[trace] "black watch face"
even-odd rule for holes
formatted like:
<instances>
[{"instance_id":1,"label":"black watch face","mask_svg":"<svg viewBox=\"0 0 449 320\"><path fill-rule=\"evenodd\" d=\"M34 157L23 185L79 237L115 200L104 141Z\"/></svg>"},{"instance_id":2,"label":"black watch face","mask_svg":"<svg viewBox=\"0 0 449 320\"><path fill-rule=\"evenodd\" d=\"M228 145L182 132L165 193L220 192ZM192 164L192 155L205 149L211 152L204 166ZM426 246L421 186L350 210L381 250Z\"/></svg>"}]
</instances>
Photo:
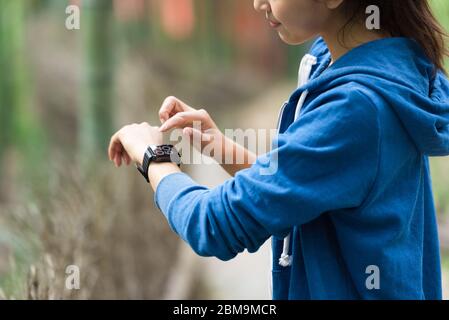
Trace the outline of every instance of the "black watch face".
<instances>
[{"instance_id":1,"label":"black watch face","mask_svg":"<svg viewBox=\"0 0 449 320\"><path fill-rule=\"evenodd\" d=\"M154 161L159 162L173 162L178 163L180 162L180 158L178 153L174 148L172 145L162 145L152 148L152 149L154 153Z\"/></svg>"},{"instance_id":2,"label":"black watch face","mask_svg":"<svg viewBox=\"0 0 449 320\"><path fill-rule=\"evenodd\" d=\"M157 146L154 150L155 155L159 157L168 156L170 156L172 148L173 147L166 145L162 145L164 146Z\"/></svg>"}]
</instances>

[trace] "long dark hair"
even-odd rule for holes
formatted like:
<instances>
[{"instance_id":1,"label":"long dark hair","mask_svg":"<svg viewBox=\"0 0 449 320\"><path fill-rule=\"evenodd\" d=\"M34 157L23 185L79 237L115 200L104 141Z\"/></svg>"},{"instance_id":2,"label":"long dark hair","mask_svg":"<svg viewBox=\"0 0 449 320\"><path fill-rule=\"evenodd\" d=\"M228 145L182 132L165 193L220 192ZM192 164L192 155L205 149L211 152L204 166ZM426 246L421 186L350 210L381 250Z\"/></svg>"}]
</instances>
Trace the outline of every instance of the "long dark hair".
<instances>
[{"instance_id":1,"label":"long dark hair","mask_svg":"<svg viewBox=\"0 0 449 320\"><path fill-rule=\"evenodd\" d=\"M371 5L379 6L380 12L381 31L387 33L393 37L407 37L415 40L422 48L429 59L433 62L437 69L444 71L444 63L445 57L449 57L449 52L446 41L448 36L445 30L439 23L433 14L430 6L428 0L346 0L344 4L346 12L350 18L347 25L364 15L367 7Z\"/></svg>"}]
</instances>

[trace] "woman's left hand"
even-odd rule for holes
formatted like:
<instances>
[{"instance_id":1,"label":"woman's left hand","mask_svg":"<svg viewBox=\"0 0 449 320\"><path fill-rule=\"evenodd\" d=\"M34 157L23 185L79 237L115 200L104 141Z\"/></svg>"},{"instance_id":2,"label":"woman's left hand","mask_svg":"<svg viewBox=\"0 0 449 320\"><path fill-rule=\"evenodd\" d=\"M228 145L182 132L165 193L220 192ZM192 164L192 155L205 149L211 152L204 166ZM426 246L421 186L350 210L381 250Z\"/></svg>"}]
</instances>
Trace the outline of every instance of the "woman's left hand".
<instances>
[{"instance_id":1,"label":"woman's left hand","mask_svg":"<svg viewBox=\"0 0 449 320\"><path fill-rule=\"evenodd\" d=\"M133 124L125 126L113 135L111 139L108 151L109 159L114 162L117 167L121 166L122 162L128 165L132 162L142 165L144 155L149 145L158 145L163 144L163 134L155 127L151 126L145 122L140 124Z\"/></svg>"}]
</instances>

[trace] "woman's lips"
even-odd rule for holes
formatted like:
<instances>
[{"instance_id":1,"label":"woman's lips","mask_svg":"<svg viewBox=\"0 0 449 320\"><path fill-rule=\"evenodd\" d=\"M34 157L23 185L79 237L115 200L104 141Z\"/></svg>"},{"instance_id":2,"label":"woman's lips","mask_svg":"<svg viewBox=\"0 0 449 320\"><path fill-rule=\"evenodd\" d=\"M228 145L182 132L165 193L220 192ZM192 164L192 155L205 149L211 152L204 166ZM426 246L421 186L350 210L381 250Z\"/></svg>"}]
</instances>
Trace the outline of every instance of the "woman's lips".
<instances>
[{"instance_id":1,"label":"woman's lips","mask_svg":"<svg viewBox=\"0 0 449 320\"><path fill-rule=\"evenodd\" d=\"M276 28L280 26L281 24L279 22L271 20L268 16L267 14L267 18L268 22L272 28Z\"/></svg>"},{"instance_id":2,"label":"woman's lips","mask_svg":"<svg viewBox=\"0 0 449 320\"><path fill-rule=\"evenodd\" d=\"M271 14L271 12L266 11L265 13L265 17L266 19L269 23L272 28L276 28L280 26L282 24L278 22L273 20Z\"/></svg>"},{"instance_id":3,"label":"woman's lips","mask_svg":"<svg viewBox=\"0 0 449 320\"><path fill-rule=\"evenodd\" d=\"M272 28L276 28L280 26L281 24L282 23L271 21L273 20L269 20L269 23Z\"/></svg>"}]
</instances>

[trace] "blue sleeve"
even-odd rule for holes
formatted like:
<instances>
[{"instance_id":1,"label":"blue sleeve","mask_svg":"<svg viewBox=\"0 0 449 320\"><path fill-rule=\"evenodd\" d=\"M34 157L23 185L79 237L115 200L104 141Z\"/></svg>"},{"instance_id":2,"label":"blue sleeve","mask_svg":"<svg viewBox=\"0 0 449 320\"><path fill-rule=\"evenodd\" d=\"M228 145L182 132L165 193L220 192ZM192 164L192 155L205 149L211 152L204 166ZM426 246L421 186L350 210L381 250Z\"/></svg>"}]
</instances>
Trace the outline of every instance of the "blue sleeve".
<instances>
[{"instance_id":1,"label":"blue sleeve","mask_svg":"<svg viewBox=\"0 0 449 320\"><path fill-rule=\"evenodd\" d=\"M155 203L166 217L172 229L201 256L215 256L223 260L231 259L246 248L250 252L254 252L272 235L280 237L286 236L291 228L308 222L325 212L346 208L357 207L361 204L371 188L377 172L379 133L376 109L368 98L357 90L351 92L330 94L310 103L305 113L289 127L286 132L277 136L272 151L259 157L250 168L239 171L233 178L214 188L210 189L196 183L185 173L177 173L166 176L159 184L155 194Z\"/></svg>"}]
</instances>

